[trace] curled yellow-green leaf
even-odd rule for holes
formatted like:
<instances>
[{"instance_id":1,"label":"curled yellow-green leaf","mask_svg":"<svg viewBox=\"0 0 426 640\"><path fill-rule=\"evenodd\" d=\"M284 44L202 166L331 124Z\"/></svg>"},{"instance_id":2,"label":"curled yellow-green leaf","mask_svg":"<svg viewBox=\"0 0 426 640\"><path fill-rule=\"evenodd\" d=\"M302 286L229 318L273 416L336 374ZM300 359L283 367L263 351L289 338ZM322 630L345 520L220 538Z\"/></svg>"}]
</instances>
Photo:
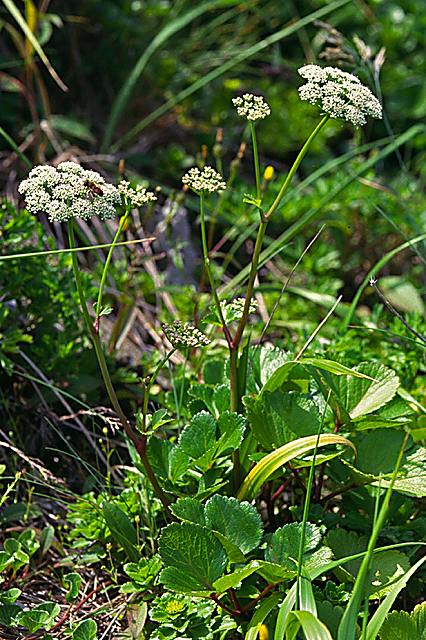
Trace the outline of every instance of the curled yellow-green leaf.
<instances>
[{"instance_id":1,"label":"curled yellow-green leaf","mask_svg":"<svg viewBox=\"0 0 426 640\"><path fill-rule=\"evenodd\" d=\"M255 465L245 479L239 490L237 497L240 501L246 499L253 499L261 487L270 477L279 468L294 458L300 457L312 449L323 447L329 445L338 444L350 447L356 452L354 445L345 437L335 434L323 434L319 436L314 435L300 438L291 442L287 443L278 449L265 456L259 463Z\"/></svg>"}]
</instances>

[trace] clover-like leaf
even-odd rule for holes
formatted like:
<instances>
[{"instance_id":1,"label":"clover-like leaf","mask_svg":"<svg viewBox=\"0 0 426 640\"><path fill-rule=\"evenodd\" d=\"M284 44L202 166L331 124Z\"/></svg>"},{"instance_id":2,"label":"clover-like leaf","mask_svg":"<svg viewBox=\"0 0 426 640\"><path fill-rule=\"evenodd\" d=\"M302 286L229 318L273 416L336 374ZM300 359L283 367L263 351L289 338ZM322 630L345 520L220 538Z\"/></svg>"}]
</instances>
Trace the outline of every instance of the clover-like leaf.
<instances>
[{"instance_id":1,"label":"clover-like leaf","mask_svg":"<svg viewBox=\"0 0 426 640\"><path fill-rule=\"evenodd\" d=\"M72 640L97 640L97 624L95 620L89 619L82 622L77 626L73 632L72 636Z\"/></svg>"},{"instance_id":2,"label":"clover-like leaf","mask_svg":"<svg viewBox=\"0 0 426 640\"><path fill-rule=\"evenodd\" d=\"M67 588L66 599L68 603L75 599L78 596L82 580L80 574L73 572L65 575L63 579L65 587Z\"/></svg>"}]
</instances>

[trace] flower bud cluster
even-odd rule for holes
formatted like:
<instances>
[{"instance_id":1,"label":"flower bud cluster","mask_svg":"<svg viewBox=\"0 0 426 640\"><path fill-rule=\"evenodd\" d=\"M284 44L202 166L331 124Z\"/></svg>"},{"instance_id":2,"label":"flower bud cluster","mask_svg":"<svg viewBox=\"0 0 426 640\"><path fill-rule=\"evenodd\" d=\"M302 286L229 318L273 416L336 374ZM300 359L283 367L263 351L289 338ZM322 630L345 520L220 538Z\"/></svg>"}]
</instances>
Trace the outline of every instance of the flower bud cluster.
<instances>
[{"instance_id":1,"label":"flower bud cluster","mask_svg":"<svg viewBox=\"0 0 426 640\"><path fill-rule=\"evenodd\" d=\"M134 207L141 207L150 202L153 202L157 200L157 198L153 192L147 191L148 190L140 185L132 187L128 181L122 180L118 185L118 191L123 197L126 205Z\"/></svg>"},{"instance_id":2,"label":"flower bud cluster","mask_svg":"<svg viewBox=\"0 0 426 640\"><path fill-rule=\"evenodd\" d=\"M246 119L252 121L263 119L270 115L271 111L269 106L262 96L258 96L247 93L240 97L240 96L232 99L233 104L237 107L237 114Z\"/></svg>"},{"instance_id":3,"label":"flower bud cluster","mask_svg":"<svg viewBox=\"0 0 426 640\"><path fill-rule=\"evenodd\" d=\"M201 170L198 168L191 168L182 178L182 183L198 193L205 191L212 193L218 191L226 190L226 184L221 175L210 166L206 166Z\"/></svg>"},{"instance_id":4,"label":"flower bud cluster","mask_svg":"<svg viewBox=\"0 0 426 640\"><path fill-rule=\"evenodd\" d=\"M176 348L192 348L204 346L210 344L210 341L205 334L204 334L195 327L189 323L183 323L176 319L172 324L163 323L162 326L163 330L170 343Z\"/></svg>"},{"instance_id":5,"label":"flower bud cluster","mask_svg":"<svg viewBox=\"0 0 426 640\"><path fill-rule=\"evenodd\" d=\"M56 168L49 165L39 165L32 169L27 179L22 182L19 187L19 193L24 196L28 211L34 214L43 213L47 215L50 221L57 221L61 222L80 217L86 220L98 215L101 219L115 218L116 214L116 209L120 202L120 196L116 187L106 182L100 174L94 171L84 169L75 162L62 162Z\"/></svg>"},{"instance_id":6,"label":"flower bud cluster","mask_svg":"<svg viewBox=\"0 0 426 640\"><path fill-rule=\"evenodd\" d=\"M240 297L234 299L226 305L229 310L238 318L242 316L244 308L246 302L246 298ZM258 305L257 301L251 300L249 307L249 313L253 313L257 310Z\"/></svg>"},{"instance_id":7,"label":"flower bud cluster","mask_svg":"<svg viewBox=\"0 0 426 640\"><path fill-rule=\"evenodd\" d=\"M321 67L317 65L305 65L298 70L300 74L307 82L299 88L299 97L319 107L324 114L328 114L333 118L337 118L345 120L356 126L362 126L366 124L366 115L378 119L382 119L382 107L379 101L367 87L355 76L334 67Z\"/></svg>"}]
</instances>

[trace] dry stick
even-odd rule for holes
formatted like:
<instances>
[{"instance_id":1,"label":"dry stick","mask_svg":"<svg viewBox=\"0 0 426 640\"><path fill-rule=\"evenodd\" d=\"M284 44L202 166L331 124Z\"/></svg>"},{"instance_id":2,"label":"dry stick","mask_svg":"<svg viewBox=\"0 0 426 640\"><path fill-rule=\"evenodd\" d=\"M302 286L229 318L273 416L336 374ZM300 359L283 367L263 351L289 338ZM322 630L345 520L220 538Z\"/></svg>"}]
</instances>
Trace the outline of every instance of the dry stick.
<instances>
[{"instance_id":1,"label":"dry stick","mask_svg":"<svg viewBox=\"0 0 426 640\"><path fill-rule=\"evenodd\" d=\"M77 254L72 252L72 262L75 280L85 323L93 344L102 376L109 398L126 434L134 445L140 457L146 473L158 498L162 503L167 515L171 518L173 518L168 501L157 479L149 461L147 453L147 434L139 435L133 428L127 418L118 400L109 372L99 335L95 331L89 314L84 291L81 280L78 264ZM69 236L69 242L71 247L75 246L73 221L68 222Z\"/></svg>"}]
</instances>

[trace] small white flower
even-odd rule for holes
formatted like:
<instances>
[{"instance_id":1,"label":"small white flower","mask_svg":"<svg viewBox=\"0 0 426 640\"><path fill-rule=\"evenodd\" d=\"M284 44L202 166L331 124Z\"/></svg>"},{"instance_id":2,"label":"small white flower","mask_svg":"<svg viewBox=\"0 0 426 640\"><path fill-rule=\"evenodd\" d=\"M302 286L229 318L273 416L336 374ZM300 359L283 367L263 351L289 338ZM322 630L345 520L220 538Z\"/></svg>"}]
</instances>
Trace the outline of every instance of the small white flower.
<instances>
[{"instance_id":1,"label":"small white flower","mask_svg":"<svg viewBox=\"0 0 426 640\"><path fill-rule=\"evenodd\" d=\"M97 172L85 169L73 162L64 162L59 164L57 168L49 165L39 165L32 169L27 179L21 183L18 190L24 196L27 208L33 214L44 213L48 216L49 220L62 222L73 218L80 217L87 220L94 216L98 216L102 219L114 218L116 214L116 209L120 202L120 197L117 188L111 184L105 182L104 178Z\"/></svg>"},{"instance_id":2,"label":"small white flower","mask_svg":"<svg viewBox=\"0 0 426 640\"><path fill-rule=\"evenodd\" d=\"M153 192L147 191L147 189L139 185L132 187L128 181L121 180L118 185L118 189L119 193L123 196L126 204L135 207L140 207L150 202L153 202L157 200L157 198Z\"/></svg>"},{"instance_id":3,"label":"small white flower","mask_svg":"<svg viewBox=\"0 0 426 640\"><path fill-rule=\"evenodd\" d=\"M316 65L305 65L299 69L299 73L307 82L299 88L299 97L320 108L322 112L330 115L330 117L343 119L357 126L366 124L366 115L378 119L382 119L382 107L379 101L370 90L355 76L334 67L320 67Z\"/></svg>"},{"instance_id":4,"label":"small white flower","mask_svg":"<svg viewBox=\"0 0 426 640\"><path fill-rule=\"evenodd\" d=\"M254 121L265 118L270 115L271 111L269 106L262 96L258 96L247 93L240 97L232 98L233 105L237 107L237 114L247 119L247 120Z\"/></svg>"},{"instance_id":5,"label":"small white flower","mask_svg":"<svg viewBox=\"0 0 426 640\"><path fill-rule=\"evenodd\" d=\"M165 334L172 346L178 348L185 348L190 347L192 348L204 346L210 344L209 338L195 327L189 323L183 323L176 319L172 324L163 323L162 327Z\"/></svg>"},{"instance_id":6,"label":"small white flower","mask_svg":"<svg viewBox=\"0 0 426 640\"><path fill-rule=\"evenodd\" d=\"M212 193L217 191L226 190L226 184L221 175L210 166L205 166L201 171L197 168L191 168L182 178L182 183L186 185L196 192L208 191Z\"/></svg>"}]
</instances>

